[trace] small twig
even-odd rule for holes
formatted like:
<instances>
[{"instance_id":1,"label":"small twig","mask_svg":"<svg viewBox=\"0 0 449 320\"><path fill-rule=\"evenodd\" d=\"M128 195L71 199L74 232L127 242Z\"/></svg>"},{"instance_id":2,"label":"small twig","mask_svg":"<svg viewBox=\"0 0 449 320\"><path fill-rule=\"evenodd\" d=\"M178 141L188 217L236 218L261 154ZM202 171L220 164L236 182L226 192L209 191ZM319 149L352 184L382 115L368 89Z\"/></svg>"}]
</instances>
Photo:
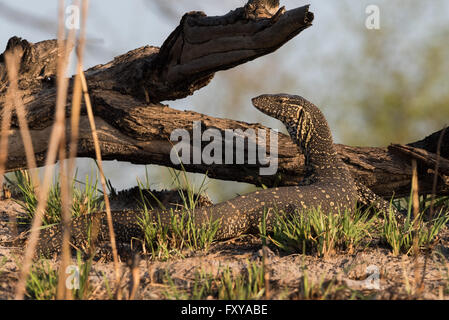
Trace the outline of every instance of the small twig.
<instances>
[{"instance_id":1,"label":"small twig","mask_svg":"<svg viewBox=\"0 0 449 320\"><path fill-rule=\"evenodd\" d=\"M423 290L423 280L420 284L419 279L420 279L419 266L419 222L420 218L419 207L419 189L418 184L417 161L414 159L412 159L412 199L414 220L413 225L413 240L414 262L415 283L416 289L416 294L421 294Z\"/></svg>"},{"instance_id":2,"label":"small twig","mask_svg":"<svg viewBox=\"0 0 449 320\"><path fill-rule=\"evenodd\" d=\"M430 221L433 217L434 213L434 206L436 191L437 186L438 178L439 165L441 160L441 144L447 128L447 126L445 126L442 131L439 138L437 145L437 149L436 153L437 155L435 167L433 183L432 188L431 202L430 206L429 217Z\"/></svg>"}]
</instances>

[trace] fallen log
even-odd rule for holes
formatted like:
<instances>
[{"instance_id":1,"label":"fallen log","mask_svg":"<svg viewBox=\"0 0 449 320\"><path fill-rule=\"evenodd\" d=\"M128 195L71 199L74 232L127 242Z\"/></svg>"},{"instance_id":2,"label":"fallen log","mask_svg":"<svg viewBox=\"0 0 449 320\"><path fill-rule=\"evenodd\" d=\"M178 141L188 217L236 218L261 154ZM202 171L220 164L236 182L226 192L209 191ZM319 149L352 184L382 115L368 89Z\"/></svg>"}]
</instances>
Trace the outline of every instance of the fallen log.
<instances>
[{"instance_id":1,"label":"fallen log","mask_svg":"<svg viewBox=\"0 0 449 320\"><path fill-rule=\"evenodd\" d=\"M224 137L226 130L269 129L260 125L212 117L190 111L178 111L159 102L182 98L207 85L216 71L228 69L274 51L303 30L311 26L313 15L307 6L285 12L281 10L271 18L247 19L240 8L220 17L208 17L199 11L184 15L180 23L160 48L149 46L136 49L117 57L109 63L96 66L85 71L93 105L103 159L125 161L137 164L157 164L180 169L170 157L174 142L170 141L171 133L177 129L183 129L192 134L194 121L200 124L202 130L215 129ZM9 42L5 51L20 49L21 57L19 87L26 109L38 166L43 165L54 115L56 95L55 81L57 44L54 39L33 44L14 36ZM355 178L385 198L409 195L411 176L410 156L391 148L357 147L337 145L337 150ZM302 178L304 171L304 157L286 134L278 134L278 169L276 174L264 176L259 174L260 163L250 164L247 158L241 165L221 164L183 164L188 172L208 173L209 177L269 186L297 184ZM11 171L26 167L25 155L16 117L13 115L9 140L9 151L6 170ZM78 156L96 158L87 116L81 114ZM420 161L420 193L431 193L433 177L431 163ZM3 108L8 83L3 55L0 55L0 109ZM410 145L436 154L434 138L428 138ZM440 195L449 194L447 179L443 172L440 176L437 191ZM441 147L441 157L447 157L449 146L449 133L445 134ZM66 114L70 117L70 102ZM246 143L241 151L248 151ZM70 84L69 89L69 102L72 88ZM240 151L234 146L234 154Z\"/></svg>"}]
</instances>

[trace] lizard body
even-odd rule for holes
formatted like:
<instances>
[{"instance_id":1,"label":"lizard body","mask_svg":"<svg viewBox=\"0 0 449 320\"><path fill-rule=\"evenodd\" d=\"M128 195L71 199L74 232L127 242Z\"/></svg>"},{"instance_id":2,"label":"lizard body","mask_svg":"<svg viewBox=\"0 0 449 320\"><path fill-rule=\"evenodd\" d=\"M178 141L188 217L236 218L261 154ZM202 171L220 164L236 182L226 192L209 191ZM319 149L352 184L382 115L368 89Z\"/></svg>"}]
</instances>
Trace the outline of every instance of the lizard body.
<instances>
[{"instance_id":1,"label":"lizard body","mask_svg":"<svg viewBox=\"0 0 449 320\"><path fill-rule=\"evenodd\" d=\"M353 210L362 194L367 201L377 201L375 197L370 197L369 190L354 181L347 167L339 157L333 143L331 132L324 115L314 104L299 96L283 94L263 95L252 99L253 105L264 113L283 122L294 142L298 145L305 156L306 177L303 182L295 186L273 188L257 191L208 207L197 208L193 213L195 224L202 225L219 219L220 223L215 239L219 240L235 237L244 233L257 233L259 224L262 220L264 213L269 212L266 221L268 231L273 227L273 212L281 211L300 214L304 211L319 207L325 212L339 213L343 210ZM83 247L86 241L90 225L95 225L89 231L100 239L108 239L106 215L104 211L72 220L72 244L77 247ZM131 211L112 211L114 229L118 241L129 242L133 238L143 238L142 230L139 225L139 221L143 216L142 212L135 210ZM42 254L51 254L60 250L62 226L53 226L43 230L37 251ZM161 210L153 210L149 213L154 222L159 218L162 224L169 225L170 219L169 212ZM181 214L182 210L175 210L173 214Z\"/></svg>"}]
</instances>

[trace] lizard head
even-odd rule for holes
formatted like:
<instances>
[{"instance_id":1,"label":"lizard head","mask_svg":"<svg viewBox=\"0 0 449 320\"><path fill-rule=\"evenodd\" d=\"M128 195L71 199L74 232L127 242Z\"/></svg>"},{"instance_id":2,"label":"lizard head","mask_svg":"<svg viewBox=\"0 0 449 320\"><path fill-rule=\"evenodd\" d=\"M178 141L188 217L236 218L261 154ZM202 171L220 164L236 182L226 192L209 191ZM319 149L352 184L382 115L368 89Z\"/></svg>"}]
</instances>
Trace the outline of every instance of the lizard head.
<instances>
[{"instance_id":1,"label":"lizard head","mask_svg":"<svg viewBox=\"0 0 449 320\"><path fill-rule=\"evenodd\" d=\"M299 96L286 94L266 94L253 98L252 101L253 105L259 110L269 116L277 119L283 122L298 118L302 115L301 110L304 110L305 99Z\"/></svg>"},{"instance_id":2,"label":"lizard head","mask_svg":"<svg viewBox=\"0 0 449 320\"><path fill-rule=\"evenodd\" d=\"M310 102L299 96L286 94L265 94L254 98L252 100L253 105L260 111L269 116L277 119L284 123L288 129L292 127L304 126L302 127L310 126L310 112L309 108ZM302 128L307 129L311 128Z\"/></svg>"},{"instance_id":3,"label":"lizard head","mask_svg":"<svg viewBox=\"0 0 449 320\"><path fill-rule=\"evenodd\" d=\"M286 127L290 135L303 149L308 147L315 129L315 118L321 118L322 115L318 108L305 99L297 95L281 94L265 94L254 98L252 100L253 105L259 110L269 116L280 120Z\"/></svg>"},{"instance_id":4,"label":"lizard head","mask_svg":"<svg viewBox=\"0 0 449 320\"><path fill-rule=\"evenodd\" d=\"M321 164L326 164L336 159L336 152L333 143L332 135L328 124L323 114L318 107L313 104L302 97L296 95L280 94L265 94L252 99L253 105L259 110L269 116L280 120L286 127L292 140L298 145L305 155L306 165L313 163L315 167Z\"/></svg>"}]
</instances>

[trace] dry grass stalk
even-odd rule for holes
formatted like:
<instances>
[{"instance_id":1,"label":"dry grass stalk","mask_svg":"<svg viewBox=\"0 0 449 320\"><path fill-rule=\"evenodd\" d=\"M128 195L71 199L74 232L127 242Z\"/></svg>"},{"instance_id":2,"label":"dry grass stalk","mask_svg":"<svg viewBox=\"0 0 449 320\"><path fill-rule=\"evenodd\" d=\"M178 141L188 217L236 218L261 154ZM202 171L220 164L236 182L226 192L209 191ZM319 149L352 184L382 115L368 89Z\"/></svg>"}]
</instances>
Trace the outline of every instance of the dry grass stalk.
<instances>
[{"instance_id":1,"label":"dry grass stalk","mask_svg":"<svg viewBox=\"0 0 449 320\"><path fill-rule=\"evenodd\" d=\"M419 269L419 217L419 197L417 163L414 158L412 161L412 201L414 221L413 224L413 241L414 263L414 269L415 279L414 283L416 287L415 293L419 294L423 288L423 282L419 285L420 274Z\"/></svg>"},{"instance_id":2,"label":"dry grass stalk","mask_svg":"<svg viewBox=\"0 0 449 320\"><path fill-rule=\"evenodd\" d=\"M7 102L9 105L9 113L8 128L10 123L12 109L15 107L16 114L18 119L19 126L25 150L27 162L35 192L38 192L39 188L39 179L35 156L26 116L26 110L25 110L18 86L18 73L20 62L20 53L16 49L14 52L5 54L5 60L9 83ZM14 236L18 235L16 215L11 212L10 217L11 229ZM7 158L7 147L4 152L2 152L3 159L2 174L1 172L0 186L2 184L4 165ZM6 146L7 144L7 140L5 140Z\"/></svg>"},{"instance_id":3,"label":"dry grass stalk","mask_svg":"<svg viewBox=\"0 0 449 320\"><path fill-rule=\"evenodd\" d=\"M3 178L8 151L8 141L11 119L11 115L13 104L13 93L11 92L11 88L9 88L7 93L6 98L2 112L1 130L0 145L0 186L4 185L3 184Z\"/></svg>"},{"instance_id":4,"label":"dry grass stalk","mask_svg":"<svg viewBox=\"0 0 449 320\"><path fill-rule=\"evenodd\" d=\"M111 245L113 257L116 280L116 298L120 300L121 299L120 280L120 269L119 265L114 231L113 227L112 218L109 199L107 192L106 182L104 173L103 169L101 151L97 132L91 103L89 95L88 90L86 79L83 71L80 71L81 81L83 93L89 120L93 137L96 156L98 166L100 173L100 179L102 186L107 217L108 226Z\"/></svg>"},{"instance_id":5,"label":"dry grass stalk","mask_svg":"<svg viewBox=\"0 0 449 320\"><path fill-rule=\"evenodd\" d=\"M71 291L65 286L67 275L65 271L70 262L70 249L71 227L71 201L72 197L69 179L73 173L70 163L67 171L65 166L66 152L66 141L65 118L64 121L64 128L59 145L60 175L61 201L61 205L63 232L62 243L61 262L59 272L57 296L57 299L72 299ZM74 43L75 37L75 28L70 29L67 42L65 46L60 39L64 39L64 10L65 6L61 0L60 6L59 21L60 38L58 47L63 51L63 56L57 61L63 67L58 69L58 88L60 87L66 92L64 93L67 97L68 80L64 74L67 68L69 57L71 50L71 44ZM79 1L75 1L73 4L79 7ZM64 99L64 106L66 103L66 99Z\"/></svg>"},{"instance_id":6,"label":"dry grass stalk","mask_svg":"<svg viewBox=\"0 0 449 320\"><path fill-rule=\"evenodd\" d=\"M416 257L419 253L418 240L418 230L419 224L418 226L419 212L419 201L418 184L417 163L415 159L413 159L412 162L412 202L413 208L414 224L413 233L414 231L413 241L414 253Z\"/></svg>"},{"instance_id":7,"label":"dry grass stalk","mask_svg":"<svg viewBox=\"0 0 449 320\"><path fill-rule=\"evenodd\" d=\"M9 53L5 54L5 60L8 72L9 88L11 91L12 102L15 108L22 139L24 145L27 162L35 192L38 192L39 186L39 179L35 156L34 149L32 142L31 136L26 118L26 112L18 87L18 76L19 62L20 60L18 51L14 53Z\"/></svg>"},{"instance_id":8,"label":"dry grass stalk","mask_svg":"<svg viewBox=\"0 0 449 320\"><path fill-rule=\"evenodd\" d=\"M72 298L71 291L65 286L67 275L65 271L70 262L70 245L71 229L70 231L71 223L71 216L70 203L71 193L69 189L68 177L66 173L65 162L63 159L65 159L65 141L64 137L61 137L62 141L61 141L59 153L60 165L60 170L59 174L61 193L61 207L63 231L62 243L61 262L59 270L58 278L57 299L59 300Z\"/></svg>"},{"instance_id":9,"label":"dry grass stalk","mask_svg":"<svg viewBox=\"0 0 449 320\"><path fill-rule=\"evenodd\" d=\"M62 258L58 284L58 299L72 299L71 292L65 288L65 283L66 275L64 272L67 267L70 256L70 248L69 244L71 231L70 216L70 202L72 198L71 194L71 190L68 186L68 178L72 177L74 172L76 161L79 128L79 124L81 104L81 84L79 72L75 76L74 88L72 96L72 100L70 133L70 141L67 174L65 174L63 159L66 159L65 148L65 141L60 144L60 171L61 185L67 185L66 192L61 193L63 208L63 220L64 228ZM81 17L82 21L80 36L78 39L76 48L77 52L77 70L81 70L83 65L82 61L85 41L85 24L87 13L87 9L88 5L86 0L83 0L82 13ZM80 5L77 1L75 5Z\"/></svg>"},{"instance_id":10,"label":"dry grass stalk","mask_svg":"<svg viewBox=\"0 0 449 320\"><path fill-rule=\"evenodd\" d=\"M26 282L34 255L36 246L39 238L39 234L42 223L42 217L46 209L48 193L50 187L53 174L53 170L52 165L55 163L61 139L65 131L65 109L67 93L68 79L65 78L65 71L67 67L68 55L72 46L73 39L69 38L66 42L62 40L64 35L64 30L62 24L64 13L64 1L60 0L60 25L58 35L59 47L58 76L57 97L56 102L55 121L51 133L48 147L43 180L38 197L38 203L32 224L28 241L18 282L16 286L15 299L19 300L23 299L26 287Z\"/></svg>"},{"instance_id":11,"label":"dry grass stalk","mask_svg":"<svg viewBox=\"0 0 449 320\"><path fill-rule=\"evenodd\" d=\"M71 133L69 151L69 176L72 176L74 171L76 160L78 142L79 132L79 127L81 103L82 93L80 73L83 71L83 61L86 33L86 22L88 10L88 0L82 0L82 7L81 22L80 33L77 47L76 45L77 65L77 72L75 76L72 98L71 119Z\"/></svg>"}]
</instances>

